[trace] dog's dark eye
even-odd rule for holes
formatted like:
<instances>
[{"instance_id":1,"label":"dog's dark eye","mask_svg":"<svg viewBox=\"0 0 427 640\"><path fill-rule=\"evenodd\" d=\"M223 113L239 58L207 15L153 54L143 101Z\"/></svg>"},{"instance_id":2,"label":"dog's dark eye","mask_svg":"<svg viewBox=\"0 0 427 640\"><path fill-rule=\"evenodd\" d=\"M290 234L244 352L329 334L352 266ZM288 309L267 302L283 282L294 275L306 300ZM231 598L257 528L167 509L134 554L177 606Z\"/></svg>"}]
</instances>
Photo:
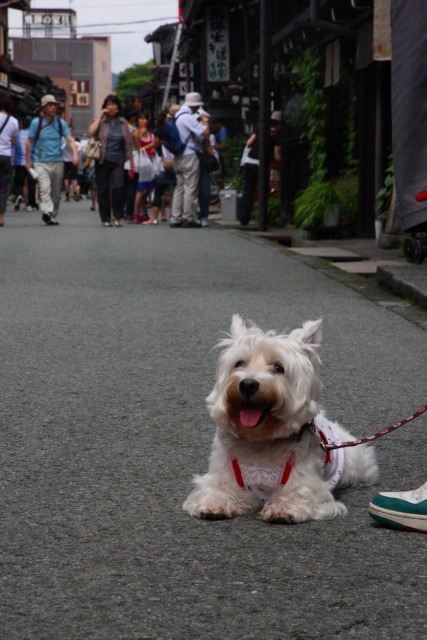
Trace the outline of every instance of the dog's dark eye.
<instances>
[{"instance_id":1,"label":"dog's dark eye","mask_svg":"<svg viewBox=\"0 0 427 640\"><path fill-rule=\"evenodd\" d=\"M273 364L273 372L279 374L284 374L285 372L284 367L278 362L277 362Z\"/></svg>"},{"instance_id":2,"label":"dog's dark eye","mask_svg":"<svg viewBox=\"0 0 427 640\"><path fill-rule=\"evenodd\" d=\"M240 360L236 362L235 367L236 368L241 368L247 365L246 364L243 360L242 360Z\"/></svg>"}]
</instances>

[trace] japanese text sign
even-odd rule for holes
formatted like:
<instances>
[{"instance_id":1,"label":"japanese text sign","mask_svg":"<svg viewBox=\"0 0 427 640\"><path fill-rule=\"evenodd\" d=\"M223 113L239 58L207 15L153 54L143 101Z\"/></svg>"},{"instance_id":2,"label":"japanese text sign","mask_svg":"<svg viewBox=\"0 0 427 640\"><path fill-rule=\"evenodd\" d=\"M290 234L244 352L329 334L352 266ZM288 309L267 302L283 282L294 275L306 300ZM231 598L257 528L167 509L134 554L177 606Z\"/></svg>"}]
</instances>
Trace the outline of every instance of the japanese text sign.
<instances>
[{"instance_id":1,"label":"japanese text sign","mask_svg":"<svg viewBox=\"0 0 427 640\"><path fill-rule=\"evenodd\" d=\"M228 14L227 8L222 6L212 6L207 8L206 17L207 66L207 81L212 82L220 82L229 81L230 75L229 27Z\"/></svg>"}]
</instances>

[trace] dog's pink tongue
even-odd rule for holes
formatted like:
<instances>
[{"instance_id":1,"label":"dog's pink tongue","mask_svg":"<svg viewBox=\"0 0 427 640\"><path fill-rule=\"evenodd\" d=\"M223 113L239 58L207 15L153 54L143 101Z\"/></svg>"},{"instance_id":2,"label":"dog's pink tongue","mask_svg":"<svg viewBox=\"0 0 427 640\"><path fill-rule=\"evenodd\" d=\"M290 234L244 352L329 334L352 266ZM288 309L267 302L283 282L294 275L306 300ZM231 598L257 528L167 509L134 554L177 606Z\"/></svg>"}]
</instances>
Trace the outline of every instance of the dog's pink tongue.
<instances>
[{"instance_id":1,"label":"dog's pink tongue","mask_svg":"<svg viewBox=\"0 0 427 640\"><path fill-rule=\"evenodd\" d=\"M253 427L257 425L260 419L262 414L262 410L256 409L244 409L240 411L240 422L242 426L249 428Z\"/></svg>"}]
</instances>

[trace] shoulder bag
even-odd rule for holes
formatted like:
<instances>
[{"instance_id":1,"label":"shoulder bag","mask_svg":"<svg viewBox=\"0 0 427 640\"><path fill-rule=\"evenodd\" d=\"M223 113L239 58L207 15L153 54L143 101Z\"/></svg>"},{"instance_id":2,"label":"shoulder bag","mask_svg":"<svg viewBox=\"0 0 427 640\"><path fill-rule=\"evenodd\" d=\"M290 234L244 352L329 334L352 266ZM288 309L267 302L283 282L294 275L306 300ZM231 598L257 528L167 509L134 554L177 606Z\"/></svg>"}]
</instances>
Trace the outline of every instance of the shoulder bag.
<instances>
[{"instance_id":1,"label":"shoulder bag","mask_svg":"<svg viewBox=\"0 0 427 640\"><path fill-rule=\"evenodd\" d=\"M201 165L203 165L207 172L210 173L220 170L220 166L219 162L213 153L211 153L208 149L204 147L202 151L197 152Z\"/></svg>"},{"instance_id":2,"label":"shoulder bag","mask_svg":"<svg viewBox=\"0 0 427 640\"><path fill-rule=\"evenodd\" d=\"M93 137L91 137L88 141L83 150L86 157L90 159L99 160L101 151L101 146L100 141Z\"/></svg>"},{"instance_id":3,"label":"shoulder bag","mask_svg":"<svg viewBox=\"0 0 427 640\"><path fill-rule=\"evenodd\" d=\"M174 165L173 161L174 157L172 153L163 145L162 148L162 162L163 170L167 173L173 173L174 171Z\"/></svg>"}]
</instances>

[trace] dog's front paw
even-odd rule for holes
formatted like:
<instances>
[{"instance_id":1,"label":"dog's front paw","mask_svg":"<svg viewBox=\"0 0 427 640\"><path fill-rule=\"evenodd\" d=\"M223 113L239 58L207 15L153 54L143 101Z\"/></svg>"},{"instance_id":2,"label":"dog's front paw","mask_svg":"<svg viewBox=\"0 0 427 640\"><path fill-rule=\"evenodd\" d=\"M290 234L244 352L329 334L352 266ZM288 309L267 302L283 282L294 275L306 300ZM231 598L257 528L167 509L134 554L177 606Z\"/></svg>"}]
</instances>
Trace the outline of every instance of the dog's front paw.
<instances>
[{"instance_id":1,"label":"dog's front paw","mask_svg":"<svg viewBox=\"0 0 427 640\"><path fill-rule=\"evenodd\" d=\"M290 508L284 503L280 505L274 504L266 504L260 513L260 517L263 521L273 523L291 524L303 521L299 517L295 510Z\"/></svg>"},{"instance_id":2,"label":"dog's front paw","mask_svg":"<svg viewBox=\"0 0 427 640\"><path fill-rule=\"evenodd\" d=\"M220 520L229 519L235 516L229 510L225 509L220 506L213 505L212 508L207 509L200 511L197 515L200 519L209 520Z\"/></svg>"},{"instance_id":3,"label":"dog's front paw","mask_svg":"<svg viewBox=\"0 0 427 640\"><path fill-rule=\"evenodd\" d=\"M232 518L240 514L230 501L221 496L206 495L203 491L195 491L189 495L185 502L184 501L183 509L192 516L207 520L219 520Z\"/></svg>"},{"instance_id":4,"label":"dog's front paw","mask_svg":"<svg viewBox=\"0 0 427 640\"><path fill-rule=\"evenodd\" d=\"M260 514L261 519L266 522L275 523L286 523L284 524L300 523L312 520L327 520L341 515L345 515L347 511L345 505L334 500L318 504L301 501L297 502L281 499L281 500L269 503L265 505Z\"/></svg>"}]
</instances>

